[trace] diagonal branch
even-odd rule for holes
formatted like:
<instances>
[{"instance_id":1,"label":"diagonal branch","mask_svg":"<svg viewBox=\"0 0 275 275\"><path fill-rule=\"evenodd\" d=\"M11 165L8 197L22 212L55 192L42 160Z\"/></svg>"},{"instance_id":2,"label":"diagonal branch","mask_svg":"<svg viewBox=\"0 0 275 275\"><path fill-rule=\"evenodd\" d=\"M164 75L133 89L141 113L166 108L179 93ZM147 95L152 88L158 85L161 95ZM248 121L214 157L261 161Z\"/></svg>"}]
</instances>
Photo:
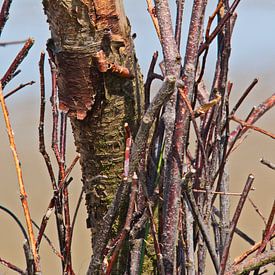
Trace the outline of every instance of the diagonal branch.
<instances>
[{"instance_id":1,"label":"diagonal branch","mask_svg":"<svg viewBox=\"0 0 275 275\"><path fill-rule=\"evenodd\" d=\"M29 240L31 249L34 259L35 271L39 272L40 270L39 261L39 257L36 250L36 245L35 238L31 221L31 217L27 199L27 193L26 193L24 184L23 179L21 166L17 152L15 143L14 138L13 130L12 130L7 107L4 98L2 88L2 84L0 84L0 100L3 114L9 139L11 149L15 164L18 181L20 192L20 197L26 221L28 234L29 236Z\"/></svg>"}]
</instances>

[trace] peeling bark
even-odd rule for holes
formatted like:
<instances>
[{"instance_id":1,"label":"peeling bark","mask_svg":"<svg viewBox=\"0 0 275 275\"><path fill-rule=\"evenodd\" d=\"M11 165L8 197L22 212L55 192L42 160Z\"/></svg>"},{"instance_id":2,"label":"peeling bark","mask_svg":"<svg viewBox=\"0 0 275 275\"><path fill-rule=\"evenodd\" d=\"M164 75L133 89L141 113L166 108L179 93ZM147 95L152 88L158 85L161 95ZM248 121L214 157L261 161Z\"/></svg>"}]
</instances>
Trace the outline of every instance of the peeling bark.
<instances>
[{"instance_id":1,"label":"peeling bark","mask_svg":"<svg viewBox=\"0 0 275 275\"><path fill-rule=\"evenodd\" d=\"M106 245L107 238L101 234L103 218L118 186L122 180L124 153L124 123L127 121L134 135L143 111L143 89L142 78L136 58L130 32L130 26L124 12L121 0L44 0L43 3L50 27L51 35L48 46L58 70L59 108L70 116L77 150L80 154L84 189L86 194L86 202L88 214L87 224L92 230L92 246L94 263L88 273L97 274L101 263L103 250ZM98 54L101 50L104 54L107 67L106 71L99 68ZM126 68L130 72L131 78L119 73L121 68ZM102 178L93 179L98 175L104 175L108 178Z\"/></svg>"}]
</instances>

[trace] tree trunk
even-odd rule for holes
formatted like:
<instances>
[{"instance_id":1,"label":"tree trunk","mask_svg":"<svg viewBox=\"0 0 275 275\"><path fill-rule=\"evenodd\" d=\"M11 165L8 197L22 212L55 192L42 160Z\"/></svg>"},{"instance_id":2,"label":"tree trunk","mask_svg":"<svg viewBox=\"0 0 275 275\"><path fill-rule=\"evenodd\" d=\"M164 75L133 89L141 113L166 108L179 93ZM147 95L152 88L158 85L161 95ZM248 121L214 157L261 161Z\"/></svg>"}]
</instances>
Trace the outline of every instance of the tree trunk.
<instances>
[{"instance_id":1,"label":"tree trunk","mask_svg":"<svg viewBox=\"0 0 275 275\"><path fill-rule=\"evenodd\" d=\"M86 202L88 215L87 226L91 228L93 254L89 274L98 274L102 261L103 249L105 248L111 228L103 228L103 218L114 196L115 191L123 178L124 145L124 122L128 123L133 134L135 133L143 110L143 89L142 78L134 52L129 23L124 13L122 0L43 0L44 7L51 30L51 39L48 44L58 71L59 108L70 116L77 150L80 154L84 189L86 193ZM99 175L108 177L107 178L95 177ZM111 226L114 219L112 215L110 225Z\"/></svg>"}]
</instances>

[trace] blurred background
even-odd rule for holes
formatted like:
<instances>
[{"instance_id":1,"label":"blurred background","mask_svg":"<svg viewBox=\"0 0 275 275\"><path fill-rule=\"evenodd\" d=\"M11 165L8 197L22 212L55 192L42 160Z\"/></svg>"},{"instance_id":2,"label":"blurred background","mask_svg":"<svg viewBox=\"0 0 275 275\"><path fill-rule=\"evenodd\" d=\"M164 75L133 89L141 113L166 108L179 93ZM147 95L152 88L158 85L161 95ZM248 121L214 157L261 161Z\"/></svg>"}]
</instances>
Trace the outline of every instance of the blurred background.
<instances>
[{"instance_id":1,"label":"blurred background","mask_svg":"<svg viewBox=\"0 0 275 275\"><path fill-rule=\"evenodd\" d=\"M45 52L45 44L50 35L44 14L41 1L31 0L21 0L12 2L10 13L10 17L2 33L1 42L25 39L31 37L35 39L35 44L20 67L22 72L11 81L5 88L5 93L24 83L34 80L35 84L27 87L6 100L8 106L18 152L21 162L32 217L39 224L52 196L50 180L43 160L38 149L39 104L40 100L38 63L41 50ZM243 0L237 9L238 17L234 31L230 64L229 80L234 83L230 103L232 107L236 101L254 78L258 78L259 82L248 97L245 103L240 109L237 114L239 118L244 119L253 106L257 105L275 92L275 38L274 34L275 18L275 0ZM275 177L275 172L259 163L261 157L275 162L275 143L271 139L256 132L251 132L248 137L229 160L231 192L237 192L241 191L249 173L253 173L255 177L254 186L257 189L249 194L265 217L268 217L275 195L274 187ZM146 9L146 1L125 0L125 9L132 26L132 31L138 35L135 41L137 56L145 77L153 52L157 50L161 53L161 49L151 21ZM20 200L15 169L9 146L6 130L2 115L0 115L0 169L1 173L0 190L0 204L8 208L16 214L24 225L24 218ZM13 220L1 211L0 216L0 257L12 262L20 267L25 267L22 245L23 237ZM85 274L90 258L90 235L85 223L86 215L85 205L82 203L73 238L73 266L76 274ZM250 235L255 241L260 241L264 224L249 202L246 202L245 208L241 216L239 227ZM41 261L44 274L61 274L60 262L46 242L42 239L41 250ZM0 47L0 74L4 74L22 45ZM80 166L76 166L72 175L74 179L70 186L70 203L72 214L81 190ZM47 87L46 144L54 164L54 157L50 149L51 129L51 111L49 102L50 88L48 63L46 61ZM207 86L211 87L215 61L215 43L213 43L209 54L205 79ZM273 133L275 132L274 122L275 108L258 121L256 125ZM234 258L250 246L235 235L231 257ZM183 46L187 36L192 1L186 1L183 29ZM55 225L55 219L52 215L46 233L58 249ZM70 128L69 130L67 161L68 165L76 154ZM216 1L209 1L206 18L213 12ZM14 274L10 270L0 265L0 274ZM231 210L233 214L238 198L233 197ZM173 15L175 11L175 1L170 1ZM231 123L231 130L237 125ZM182 46L182 55L186 49ZM154 82L156 88L160 83Z\"/></svg>"}]
</instances>

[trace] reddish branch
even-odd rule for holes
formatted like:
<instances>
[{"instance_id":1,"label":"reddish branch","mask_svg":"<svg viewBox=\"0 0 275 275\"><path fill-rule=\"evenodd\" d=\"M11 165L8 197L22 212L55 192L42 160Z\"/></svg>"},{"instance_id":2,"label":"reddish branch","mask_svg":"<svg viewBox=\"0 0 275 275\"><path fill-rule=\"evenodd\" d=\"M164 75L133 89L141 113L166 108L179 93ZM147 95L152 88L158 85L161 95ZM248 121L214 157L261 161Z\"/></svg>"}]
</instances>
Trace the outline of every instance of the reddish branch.
<instances>
[{"instance_id":1,"label":"reddish branch","mask_svg":"<svg viewBox=\"0 0 275 275\"><path fill-rule=\"evenodd\" d=\"M29 38L26 42L21 50L17 55L12 63L1 80L2 84L2 85L3 90L6 85L14 76L18 67L24 59L27 56L28 52L34 43L34 40L31 38Z\"/></svg>"},{"instance_id":2,"label":"reddish branch","mask_svg":"<svg viewBox=\"0 0 275 275\"><path fill-rule=\"evenodd\" d=\"M18 273L23 275L26 274L25 271L24 271L18 267L11 263L1 258L0 259L0 263L5 266L12 270L17 272Z\"/></svg>"},{"instance_id":3,"label":"reddish branch","mask_svg":"<svg viewBox=\"0 0 275 275\"><path fill-rule=\"evenodd\" d=\"M253 124L260 118L269 110L275 105L275 94L273 94L273 95L266 99L264 102L257 106L249 116L249 117L246 121L247 124ZM249 129L247 128L242 129L242 125L238 127L232 132L231 132L229 140L230 144L235 139L238 134L239 138ZM241 130L241 132L239 135L239 131Z\"/></svg>"},{"instance_id":4,"label":"reddish branch","mask_svg":"<svg viewBox=\"0 0 275 275\"><path fill-rule=\"evenodd\" d=\"M118 254L122 246L124 241L130 230L130 228L132 217L134 210L136 198L138 190L138 179L136 174L134 174L131 180L131 192L129 201L129 205L128 209L124 226L121 233L120 234L118 240L116 241L115 248L110 258L109 264L108 264L107 268L106 275L110 275L112 271L112 268L116 260Z\"/></svg>"},{"instance_id":5,"label":"reddish branch","mask_svg":"<svg viewBox=\"0 0 275 275\"><path fill-rule=\"evenodd\" d=\"M22 84L21 83L18 87L7 93L4 97L4 99L6 99L15 93L19 90L20 90L25 87L29 85L33 85L35 82L36 81L32 81Z\"/></svg>"},{"instance_id":6,"label":"reddish branch","mask_svg":"<svg viewBox=\"0 0 275 275\"><path fill-rule=\"evenodd\" d=\"M208 48L211 43L216 37L223 29L223 28L226 23L234 13L235 10L240 2L240 0L235 0L228 11L223 17L220 21L219 23L213 31L209 36L207 40L201 45L198 52L200 56L207 48Z\"/></svg>"},{"instance_id":7,"label":"reddish branch","mask_svg":"<svg viewBox=\"0 0 275 275\"><path fill-rule=\"evenodd\" d=\"M39 129L39 150L43 157L49 173L53 189L53 190L57 190L57 186L54 173L49 154L47 153L45 145L45 136L44 132L45 118L45 84L44 67L45 53L42 52L40 58L39 64L40 78L40 117L38 131Z\"/></svg>"},{"instance_id":8,"label":"reddish branch","mask_svg":"<svg viewBox=\"0 0 275 275\"><path fill-rule=\"evenodd\" d=\"M270 137L274 139L275 139L275 135L269 132L258 127L248 123L242 120L241 120L234 116L230 116L230 119L238 123L244 128L251 129L261 133Z\"/></svg>"},{"instance_id":9,"label":"reddish branch","mask_svg":"<svg viewBox=\"0 0 275 275\"><path fill-rule=\"evenodd\" d=\"M18 181L20 192L20 197L26 221L28 234L29 236L29 240L31 249L34 259L34 267L35 271L39 272L40 270L39 257L37 253L36 247L36 243L32 225L31 221L31 217L28 204L27 197L23 180L22 171L19 159L17 152L15 143L14 139L14 135L12 130L10 121L8 111L3 94L2 87L2 86L0 82L0 100L3 113L5 121L11 149L15 164Z\"/></svg>"},{"instance_id":10,"label":"reddish branch","mask_svg":"<svg viewBox=\"0 0 275 275\"><path fill-rule=\"evenodd\" d=\"M264 232L263 237L262 243L259 249L258 250L257 255L259 255L265 248L268 241L269 241L275 230L275 224L273 224L275 213L275 200L273 203L273 206L267 222L266 227Z\"/></svg>"},{"instance_id":11,"label":"reddish branch","mask_svg":"<svg viewBox=\"0 0 275 275\"><path fill-rule=\"evenodd\" d=\"M230 114L230 115L234 115L235 113L238 109L242 103L245 99L255 86L258 82L258 79L255 78L245 91L242 95L240 99L237 102L233 108Z\"/></svg>"},{"instance_id":12,"label":"reddish branch","mask_svg":"<svg viewBox=\"0 0 275 275\"><path fill-rule=\"evenodd\" d=\"M182 27L183 13L184 8L185 0L177 0L177 7L176 18L175 35L175 40L178 47L178 50L180 50L181 40Z\"/></svg>"},{"instance_id":13,"label":"reddish branch","mask_svg":"<svg viewBox=\"0 0 275 275\"><path fill-rule=\"evenodd\" d=\"M166 144L166 148L168 156L167 163L165 168L166 177L164 181L164 200L163 205L164 209L163 216L163 232L161 238L163 245L162 254L163 252L165 270L166 274L175 272L176 264L176 248L178 237L178 227L179 209L181 189L180 185L183 162L183 155L186 147L189 122L188 113L185 108L185 104L182 98L178 96L176 111L176 119L174 122L173 113L176 105L172 101L166 110L166 116L170 118L166 123ZM205 9L207 2L206 0L194 0L186 49L185 61L183 71L183 89L187 98L190 99L193 93L193 89L195 81L196 69L201 30L203 25L203 21ZM155 1L156 5L156 10L161 32L161 42L163 51L166 73L178 75L180 57L176 43L174 38L168 1ZM173 147L168 143L173 142Z\"/></svg>"},{"instance_id":14,"label":"reddish branch","mask_svg":"<svg viewBox=\"0 0 275 275\"><path fill-rule=\"evenodd\" d=\"M10 6L12 2L12 0L4 0L1 8L0 15L0 36L1 36L3 28L4 28L5 24L8 19Z\"/></svg>"},{"instance_id":15,"label":"reddish branch","mask_svg":"<svg viewBox=\"0 0 275 275\"><path fill-rule=\"evenodd\" d=\"M163 80L164 78L160 75L154 72L155 67L158 57L158 53L156 50L153 55L149 68L147 75L146 81L144 85L145 101L145 110L147 110L149 106L150 102L150 91L152 82L154 79L158 79Z\"/></svg>"}]
</instances>

